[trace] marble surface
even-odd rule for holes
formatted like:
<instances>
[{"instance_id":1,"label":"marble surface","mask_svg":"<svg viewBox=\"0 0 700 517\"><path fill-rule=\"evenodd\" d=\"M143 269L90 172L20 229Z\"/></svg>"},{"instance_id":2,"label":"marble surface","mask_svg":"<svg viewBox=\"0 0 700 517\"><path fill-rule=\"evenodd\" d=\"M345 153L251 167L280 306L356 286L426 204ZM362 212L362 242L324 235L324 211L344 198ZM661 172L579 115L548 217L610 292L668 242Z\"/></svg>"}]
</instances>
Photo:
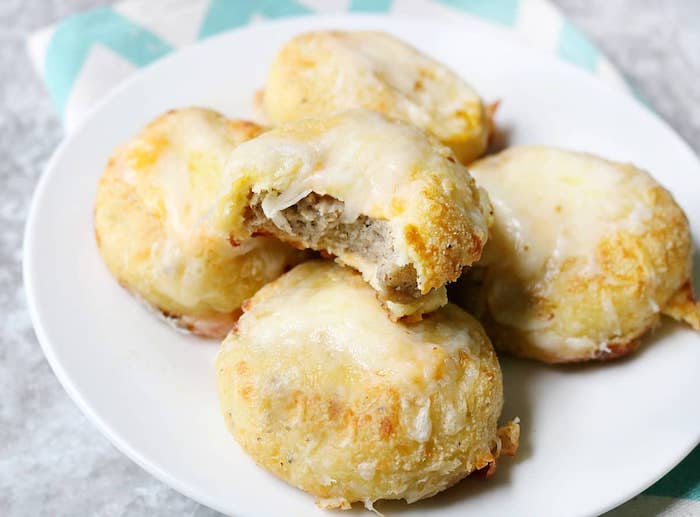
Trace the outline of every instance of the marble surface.
<instances>
[{"instance_id":1,"label":"marble surface","mask_svg":"<svg viewBox=\"0 0 700 517\"><path fill-rule=\"evenodd\" d=\"M173 515L206 516L218 514L175 492L149 475L116 450L78 410L56 380L43 356L32 329L26 308L21 276L21 249L23 228L33 188L49 156L62 137L62 130L43 88L30 66L24 47L25 34L78 10L109 3L98 0L0 0L0 514L15 516L64 515ZM614 63L626 73L640 94L700 153L700 91L696 82L700 74L700 3L696 0L558 0L554 2L604 50Z\"/></svg>"}]
</instances>

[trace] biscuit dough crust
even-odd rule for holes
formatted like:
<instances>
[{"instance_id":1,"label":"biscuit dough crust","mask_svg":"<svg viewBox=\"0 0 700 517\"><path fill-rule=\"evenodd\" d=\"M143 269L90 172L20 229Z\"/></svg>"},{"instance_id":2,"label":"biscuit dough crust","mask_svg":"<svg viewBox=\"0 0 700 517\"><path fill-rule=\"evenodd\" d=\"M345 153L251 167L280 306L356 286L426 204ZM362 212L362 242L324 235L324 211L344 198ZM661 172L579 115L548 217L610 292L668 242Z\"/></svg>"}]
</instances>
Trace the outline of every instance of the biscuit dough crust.
<instances>
[{"instance_id":1,"label":"biscuit dough crust","mask_svg":"<svg viewBox=\"0 0 700 517\"><path fill-rule=\"evenodd\" d=\"M249 239L244 246L233 248L226 234L213 232L207 220L215 202L225 164L231 151L241 143L260 134L263 128L251 122L227 119L214 111L200 108L186 108L168 112L150 123L135 137L113 153L97 187L94 216L95 234L100 252L108 268L121 284L177 325L205 337L224 337L240 313L239 305L259 288L302 259L304 254L270 238Z\"/></svg>"},{"instance_id":2,"label":"biscuit dough crust","mask_svg":"<svg viewBox=\"0 0 700 517\"><path fill-rule=\"evenodd\" d=\"M355 108L370 109L410 123L431 133L452 150L462 163L469 163L485 152L491 126L489 112L475 91L451 70L398 39L385 33L360 31L320 31L300 35L287 42L279 51L270 69L263 98L264 111L271 123L278 124L325 113L336 113Z\"/></svg>"},{"instance_id":3,"label":"biscuit dough crust","mask_svg":"<svg viewBox=\"0 0 700 517\"><path fill-rule=\"evenodd\" d=\"M430 496L450 486L473 471L491 466L500 452L515 453L519 426L511 424L499 433L496 426L503 400L500 367L489 341L478 322L454 305L447 305L414 324L394 323L386 317L369 286L352 270L327 262L312 261L302 264L258 292L245 307L245 312L222 346L216 365L221 408L231 433L256 462L288 482L315 495L322 506L348 508L352 502L361 501L370 508L378 499L406 499L409 503Z\"/></svg>"},{"instance_id":4,"label":"biscuit dough crust","mask_svg":"<svg viewBox=\"0 0 700 517\"><path fill-rule=\"evenodd\" d=\"M647 173L631 165L607 161L591 155L541 147L517 147L476 162L470 169L479 184L489 192L495 211L495 222L487 249L477 267L468 272L453 291L456 299L481 320L498 349L548 362L567 362L620 357L630 353L638 346L640 337L656 324L664 313L697 326L699 310L690 288L691 256L692 252L688 221L672 196Z\"/></svg>"}]
</instances>

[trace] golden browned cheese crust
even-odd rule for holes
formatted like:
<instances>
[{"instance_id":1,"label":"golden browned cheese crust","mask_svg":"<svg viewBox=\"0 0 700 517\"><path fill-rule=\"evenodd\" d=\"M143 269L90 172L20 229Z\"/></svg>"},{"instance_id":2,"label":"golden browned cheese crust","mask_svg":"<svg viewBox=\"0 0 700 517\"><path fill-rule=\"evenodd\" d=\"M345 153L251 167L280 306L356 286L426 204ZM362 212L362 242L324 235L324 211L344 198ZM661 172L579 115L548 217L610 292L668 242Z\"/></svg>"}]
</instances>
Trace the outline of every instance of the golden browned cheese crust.
<instances>
[{"instance_id":1,"label":"golden browned cheese crust","mask_svg":"<svg viewBox=\"0 0 700 517\"><path fill-rule=\"evenodd\" d=\"M452 150L461 161L468 163L483 154L486 148L491 125L488 111L475 91L451 70L398 39L385 33L360 31L320 31L300 35L287 42L279 51L270 69L263 99L264 110L271 123L278 124L314 115L339 112L356 108L371 109L411 123L433 134Z\"/></svg>"},{"instance_id":2,"label":"golden browned cheese crust","mask_svg":"<svg viewBox=\"0 0 700 517\"><path fill-rule=\"evenodd\" d=\"M496 424L502 408L502 385L500 367L489 341L477 321L454 305L444 306L413 325L389 321L370 287L352 270L327 262L313 261L302 264L258 292L245 307L245 312L223 345L216 363L221 408L231 433L257 463L288 482L313 494L323 507L347 508L358 500L370 508L378 499L405 499L410 502L431 496L455 483L473 471L490 467L500 452L515 453L520 428L513 422L499 432Z\"/></svg>"},{"instance_id":3,"label":"golden browned cheese crust","mask_svg":"<svg viewBox=\"0 0 700 517\"><path fill-rule=\"evenodd\" d=\"M466 275L452 292L454 298L480 318L498 349L548 362L572 362L596 359L610 359L626 355L637 347L642 336L659 321L660 313L697 325L699 310L689 283L692 250L687 219L671 195L645 172L631 165L611 162L590 155L540 147L518 147L475 163L471 170L480 185L489 191L495 210L495 224L481 263Z\"/></svg>"},{"instance_id":4,"label":"golden browned cheese crust","mask_svg":"<svg viewBox=\"0 0 700 517\"><path fill-rule=\"evenodd\" d=\"M488 236L488 226L491 208L486 194L476 187L466 168L457 162L449 149L418 129L367 110L353 110L342 114L305 119L273 129L238 147L230 157L226 189L221 195L215 225L236 240L249 238L251 230L246 224L245 214L252 195L267 195L262 205L265 216L281 229L288 225L282 211L311 194L342 201L344 211L342 217L350 223L364 217L387 222L391 237L385 242L391 260L398 265L409 265L416 270L417 291L424 295L459 277L462 268L478 260ZM374 288L381 291L377 261L370 262L358 252L335 252L339 260L359 270Z\"/></svg>"},{"instance_id":5,"label":"golden browned cheese crust","mask_svg":"<svg viewBox=\"0 0 700 517\"><path fill-rule=\"evenodd\" d=\"M211 110L195 108L170 111L153 121L128 143L115 150L97 186L94 217L96 238L100 252L108 268L120 283L178 325L200 335L212 337L224 336L240 314L239 305L260 287L300 260L302 254L284 244L265 238L250 240L245 247L236 249L228 241L228 236L210 231L206 220L219 189L222 171L231 151L241 143L259 134L263 130L254 123L229 119Z\"/></svg>"}]
</instances>

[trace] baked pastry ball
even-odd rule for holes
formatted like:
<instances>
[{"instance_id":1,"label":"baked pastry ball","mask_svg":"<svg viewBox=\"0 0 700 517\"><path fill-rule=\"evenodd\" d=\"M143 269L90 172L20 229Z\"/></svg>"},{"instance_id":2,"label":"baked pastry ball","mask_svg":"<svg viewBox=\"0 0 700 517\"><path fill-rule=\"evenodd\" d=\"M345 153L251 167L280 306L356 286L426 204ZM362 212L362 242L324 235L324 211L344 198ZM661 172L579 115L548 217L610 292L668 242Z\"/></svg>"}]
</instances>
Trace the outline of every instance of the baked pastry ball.
<instances>
[{"instance_id":1,"label":"baked pastry ball","mask_svg":"<svg viewBox=\"0 0 700 517\"><path fill-rule=\"evenodd\" d=\"M446 303L446 297L433 291L442 289L445 283L458 278L463 267L477 261L488 236L490 206L486 195L478 189L465 167L458 163L450 149L411 125L389 119L378 113L366 110L353 110L342 114L304 119L281 126L240 145L231 155L215 220L217 228L229 233L232 242L243 242L252 235L271 235L301 248L310 248L336 257L344 264L357 269L384 300L410 307L427 294L432 302Z\"/></svg>"},{"instance_id":2,"label":"baked pastry ball","mask_svg":"<svg viewBox=\"0 0 700 517\"><path fill-rule=\"evenodd\" d=\"M341 112L352 108L368 108L408 122L431 133L452 149L460 161L467 163L485 153L491 125L490 114L477 93L454 72L400 40L386 33L359 31L320 31L300 35L287 42L279 51L271 66L263 96L263 109L270 122L278 124L313 115Z\"/></svg>"},{"instance_id":3,"label":"baked pastry ball","mask_svg":"<svg viewBox=\"0 0 700 517\"><path fill-rule=\"evenodd\" d=\"M372 290L356 272L328 261L311 261L300 265L259 291L244 307L245 312L223 344L216 361L218 390L222 412L230 432L258 464L295 486L315 495L322 507L349 509L352 502L361 501L369 508L379 499L405 499L408 503L434 495L474 471L493 465L499 452L515 453L520 428L513 422L499 432L496 425L503 404L501 371L492 346L479 323L456 305L446 305L417 323L392 322L382 309Z\"/></svg>"},{"instance_id":4,"label":"baked pastry ball","mask_svg":"<svg viewBox=\"0 0 700 517\"><path fill-rule=\"evenodd\" d=\"M647 173L629 164L612 162L591 155L543 147L516 147L477 162L470 169L478 183L489 192L495 212L495 222L483 257L478 267L466 273L454 294L485 326L497 349L551 363L614 358L628 354L636 348L642 335L658 322L660 314L665 313L698 326L699 308L693 299L690 283L692 249L687 218L669 193Z\"/></svg>"},{"instance_id":5,"label":"baked pastry ball","mask_svg":"<svg viewBox=\"0 0 700 517\"><path fill-rule=\"evenodd\" d=\"M248 239L242 246L231 246L226 234L212 232L207 222L216 198L225 161L236 146L260 133L262 129L251 122L231 120L209 109L188 108L168 112L152 122L127 144L115 150L98 184L94 214L95 232L100 252L108 268L120 283L180 326L202 336L224 337L240 313L240 304L267 282L275 278L301 259L302 254L289 246L269 238Z\"/></svg>"}]
</instances>

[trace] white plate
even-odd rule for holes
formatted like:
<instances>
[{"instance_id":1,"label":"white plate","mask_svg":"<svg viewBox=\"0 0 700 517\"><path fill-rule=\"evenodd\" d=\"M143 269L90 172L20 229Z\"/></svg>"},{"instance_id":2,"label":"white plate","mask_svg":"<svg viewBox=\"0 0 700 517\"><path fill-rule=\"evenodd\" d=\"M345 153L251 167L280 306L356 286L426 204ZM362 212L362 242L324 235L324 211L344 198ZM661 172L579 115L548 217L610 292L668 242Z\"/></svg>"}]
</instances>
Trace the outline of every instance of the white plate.
<instances>
[{"instance_id":1,"label":"white plate","mask_svg":"<svg viewBox=\"0 0 700 517\"><path fill-rule=\"evenodd\" d=\"M489 100L503 99L497 121L510 132L511 143L544 143L591 151L611 158L632 161L651 171L676 197L687 213L695 236L700 235L700 164L689 149L666 125L631 98L612 91L583 72L505 37L500 31L479 23L457 27L390 18L341 16L304 18L257 25L223 35L182 51L145 70L110 97L57 150L37 188L26 232L24 272L29 303L37 335L58 378L75 401L119 449L160 479L189 496L219 511L237 514L308 515L316 511L312 497L274 478L246 457L224 428L215 392L213 362L218 344L179 334L157 320L115 283L100 260L93 236L92 205L97 180L112 148L134 134L151 118L168 109L193 104L211 106L233 116L250 116L253 92L263 85L267 67L278 46L296 33L313 28L381 28L411 42L459 72ZM558 368L509 359L503 361L506 402L503 417L522 419L522 447L516 460L501 462L497 476L487 482L471 478L432 500L411 505L399 503L379 504L378 509L406 515L516 515L587 515L602 512L642 491L680 461L700 440L700 409L696 400L700 389L700 339L689 330L667 322L633 357L605 365Z\"/></svg>"}]
</instances>

